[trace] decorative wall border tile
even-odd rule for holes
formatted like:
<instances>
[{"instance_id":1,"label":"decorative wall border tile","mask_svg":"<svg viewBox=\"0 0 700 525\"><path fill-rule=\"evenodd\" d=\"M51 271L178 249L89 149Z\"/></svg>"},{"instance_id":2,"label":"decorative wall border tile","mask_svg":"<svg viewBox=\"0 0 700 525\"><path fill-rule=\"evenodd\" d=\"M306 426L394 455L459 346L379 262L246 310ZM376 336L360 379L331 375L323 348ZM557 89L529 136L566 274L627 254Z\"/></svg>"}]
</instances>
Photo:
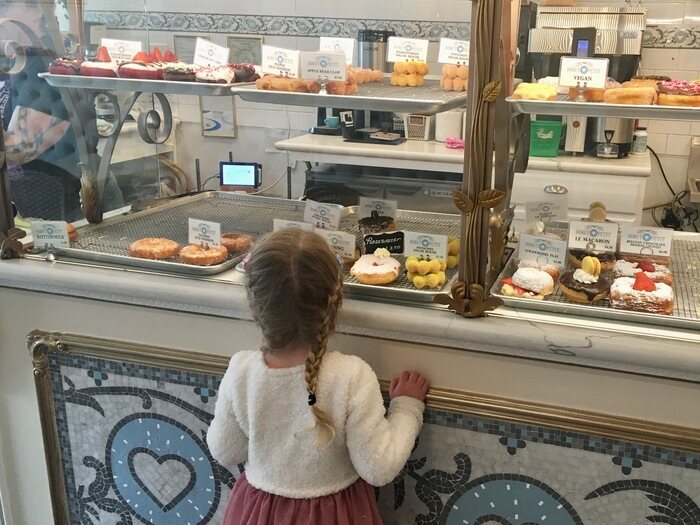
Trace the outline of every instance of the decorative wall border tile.
<instances>
[{"instance_id":1,"label":"decorative wall border tile","mask_svg":"<svg viewBox=\"0 0 700 525\"><path fill-rule=\"evenodd\" d=\"M344 18L296 17L202 13L111 11L86 11L86 21L100 23L112 29L197 32L252 34L317 37L322 36L356 37L359 29L392 30L404 37L425 38L435 41L443 37L465 39L470 38L470 22L440 22L436 21L367 19L363 20ZM700 27L657 26L648 26L643 42L644 48L677 48L700 49Z\"/></svg>"},{"instance_id":2,"label":"decorative wall border tile","mask_svg":"<svg viewBox=\"0 0 700 525\"><path fill-rule=\"evenodd\" d=\"M111 29L145 29L157 31L199 32L222 33L257 34L281 36L306 37L332 36L339 37L356 37L359 29L392 30L399 36L435 40L443 37L463 39L468 39L470 35L470 24L465 22L402 21L398 20L334 18L220 14L200 13L160 12L149 13L126 11L86 11L85 15L86 21L104 24Z\"/></svg>"}]
</instances>

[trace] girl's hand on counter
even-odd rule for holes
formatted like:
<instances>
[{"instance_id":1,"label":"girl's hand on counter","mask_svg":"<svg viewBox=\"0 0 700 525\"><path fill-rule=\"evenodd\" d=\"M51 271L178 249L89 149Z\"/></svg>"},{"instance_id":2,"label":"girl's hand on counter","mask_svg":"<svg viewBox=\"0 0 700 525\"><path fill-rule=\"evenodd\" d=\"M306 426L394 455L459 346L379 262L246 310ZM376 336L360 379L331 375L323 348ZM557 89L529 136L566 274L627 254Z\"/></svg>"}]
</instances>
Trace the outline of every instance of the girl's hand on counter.
<instances>
[{"instance_id":1,"label":"girl's hand on counter","mask_svg":"<svg viewBox=\"0 0 700 525\"><path fill-rule=\"evenodd\" d=\"M404 371L397 377L392 380L389 391L390 398L393 399L400 396L407 396L412 397L420 401L424 401L428 390L428 382L422 375L414 371Z\"/></svg>"}]
</instances>

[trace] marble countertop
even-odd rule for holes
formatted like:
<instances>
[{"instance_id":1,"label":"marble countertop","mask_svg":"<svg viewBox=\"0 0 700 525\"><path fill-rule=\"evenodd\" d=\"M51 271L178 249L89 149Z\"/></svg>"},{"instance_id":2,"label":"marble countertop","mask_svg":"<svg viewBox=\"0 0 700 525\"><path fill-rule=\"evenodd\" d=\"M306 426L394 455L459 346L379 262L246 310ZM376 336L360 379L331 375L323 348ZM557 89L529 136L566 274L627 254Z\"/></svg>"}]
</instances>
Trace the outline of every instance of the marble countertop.
<instances>
[{"instance_id":1,"label":"marble countertop","mask_svg":"<svg viewBox=\"0 0 700 525\"><path fill-rule=\"evenodd\" d=\"M362 163L366 165L395 167L455 172L462 172L464 150L448 150L442 142L410 140L398 145L369 144L343 141L343 137L307 134L276 142L275 149L291 152L296 160L306 160L312 162L328 162L354 164ZM554 158L530 157L528 170L568 172L628 176L648 177L652 173L649 152L642 155L632 155L623 159L602 159L584 156L561 156Z\"/></svg>"},{"instance_id":2,"label":"marble countertop","mask_svg":"<svg viewBox=\"0 0 700 525\"><path fill-rule=\"evenodd\" d=\"M418 307L367 301L348 298L344 303L338 332L438 347L531 359L694 381L700 381L700 331L674 329L505 308L499 308L487 318L467 320L437 307ZM149 273L121 268L94 267L83 263L24 259L0 261L0 287L63 295L202 315L251 320L241 274L233 269L214 278L197 279Z\"/></svg>"}]
</instances>

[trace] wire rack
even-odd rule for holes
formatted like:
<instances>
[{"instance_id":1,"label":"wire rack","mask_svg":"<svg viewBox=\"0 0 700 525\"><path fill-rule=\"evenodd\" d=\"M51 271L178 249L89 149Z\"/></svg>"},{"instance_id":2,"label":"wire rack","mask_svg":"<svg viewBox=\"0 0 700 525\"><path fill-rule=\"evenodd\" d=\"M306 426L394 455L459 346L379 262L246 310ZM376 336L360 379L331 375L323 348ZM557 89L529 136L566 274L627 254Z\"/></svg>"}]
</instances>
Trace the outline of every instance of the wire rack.
<instances>
[{"instance_id":1,"label":"wire rack","mask_svg":"<svg viewBox=\"0 0 700 525\"><path fill-rule=\"evenodd\" d=\"M133 241L146 237L164 237L185 245L188 241L188 219L192 218L220 223L222 233L231 232L244 233L257 237L273 230L274 218L302 222L306 203L299 201L215 192L210 192L176 200L158 207L126 215L98 225L90 225L79 229L78 240L68 249L62 249L59 253L76 258L161 271L204 276L219 273L234 266L241 261L245 254L232 257L222 264L206 267L182 264L176 259L157 261L136 258L128 256L128 248ZM383 298L392 297L398 300L431 301L434 294L450 287L457 276L457 270L447 270L447 280L441 289L416 289L408 280L404 272L393 284L381 287L361 284L345 270L344 279L349 288L361 295L377 295ZM427 213L399 210L395 219L402 230L459 237L460 219L457 215ZM361 237L358 227L356 209L351 207L341 221L339 230L354 234L359 244ZM403 263L403 257L396 257Z\"/></svg>"},{"instance_id":2,"label":"wire rack","mask_svg":"<svg viewBox=\"0 0 700 525\"><path fill-rule=\"evenodd\" d=\"M696 330L700 329L700 241L677 239L673 242L671 258L671 269L673 273L674 307L672 316L615 309L611 307L607 298L593 305L580 304L569 301L561 292L557 283L554 292L543 301L505 296L500 291L502 279L512 275L517 268L517 253L511 257L491 289L492 294L501 298L506 305L519 308L593 317L689 328ZM612 283L614 279L611 271L602 275Z\"/></svg>"}]
</instances>

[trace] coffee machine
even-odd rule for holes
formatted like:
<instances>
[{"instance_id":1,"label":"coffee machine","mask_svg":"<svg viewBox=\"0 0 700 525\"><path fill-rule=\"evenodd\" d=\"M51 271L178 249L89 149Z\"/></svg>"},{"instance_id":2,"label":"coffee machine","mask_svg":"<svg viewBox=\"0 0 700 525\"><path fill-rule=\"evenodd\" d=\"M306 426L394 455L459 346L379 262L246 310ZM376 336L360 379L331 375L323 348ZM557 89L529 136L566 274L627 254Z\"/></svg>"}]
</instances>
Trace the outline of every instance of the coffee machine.
<instances>
[{"instance_id":1,"label":"coffee machine","mask_svg":"<svg viewBox=\"0 0 700 525\"><path fill-rule=\"evenodd\" d=\"M627 81L637 73L641 57L644 30L646 26L646 7L601 8L583 7L546 7L539 6L536 19L536 27L530 30L528 48L535 79L559 75L560 60L562 56L588 56L609 59L608 76L619 82ZM584 153L596 156L599 145L608 143L617 144L617 157L627 157L631 148L635 120L600 117L588 117L584 115L565 116L566 130L565 151L575 154Z\"/></svg>"}]
</instances>

